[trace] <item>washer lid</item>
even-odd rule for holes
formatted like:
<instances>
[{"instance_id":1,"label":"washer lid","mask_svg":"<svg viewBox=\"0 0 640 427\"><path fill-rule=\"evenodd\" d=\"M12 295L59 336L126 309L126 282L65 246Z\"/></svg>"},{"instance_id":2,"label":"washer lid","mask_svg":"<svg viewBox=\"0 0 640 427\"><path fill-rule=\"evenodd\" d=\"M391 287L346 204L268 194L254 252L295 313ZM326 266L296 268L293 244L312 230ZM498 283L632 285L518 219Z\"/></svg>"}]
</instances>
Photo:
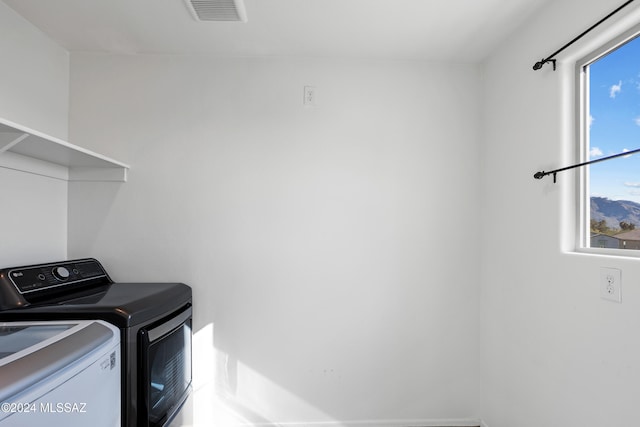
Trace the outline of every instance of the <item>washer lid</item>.
<instances>
[{"instance_id":1,"label":"washer lid","mask_svg":"<svg viewBox=\"0 0 640 427\"><path fill-rule=\"evenodd\" d=\"M8 349L0 360L0 402L5 402L32 386L48 378L105 345L109 345L114 342L119 342L119 337L117 329L99 321L72 321L68 322L26 322L0 323L0 348L4 350Z\"/></svg>"},{"instance_id":2,"label":"washer lid","mask_svg":"<svg viewBox=\"0 0 640 427\"><path fill-rule=\"evenodd\" d=\"M52 324L48 323L40 324L22 324L2 323L0 326L0 365L6 364L8 357L20 352L24 352L31 347L36 348L39 343L42 346L46 342L54 342L57 337L55 337L61 333L77 325L70 323Z\"/></svg>"}]
</instances>

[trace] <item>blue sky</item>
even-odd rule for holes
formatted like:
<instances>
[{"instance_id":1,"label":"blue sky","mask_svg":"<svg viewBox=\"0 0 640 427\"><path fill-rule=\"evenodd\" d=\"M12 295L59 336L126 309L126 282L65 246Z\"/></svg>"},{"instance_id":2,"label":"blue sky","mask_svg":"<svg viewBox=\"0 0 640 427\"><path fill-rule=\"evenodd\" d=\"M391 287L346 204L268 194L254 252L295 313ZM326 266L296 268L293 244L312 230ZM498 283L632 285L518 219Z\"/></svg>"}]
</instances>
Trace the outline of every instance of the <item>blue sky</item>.
<instances>
[{"instance_id":1,"label":"blue sky","mask_svg":"<svg viewBox=\"0 0 640 427\"><path fill-rule=\"evenodd\" d=\"M591 160L629 150L640 148L640 38L637 38L590 65L590 142ZM591 196L600 196L615 200L631 200L640 203L640 153L626 157L617 158L590 166L591 183L590 184Z\"/></svg>"}]
</instances>

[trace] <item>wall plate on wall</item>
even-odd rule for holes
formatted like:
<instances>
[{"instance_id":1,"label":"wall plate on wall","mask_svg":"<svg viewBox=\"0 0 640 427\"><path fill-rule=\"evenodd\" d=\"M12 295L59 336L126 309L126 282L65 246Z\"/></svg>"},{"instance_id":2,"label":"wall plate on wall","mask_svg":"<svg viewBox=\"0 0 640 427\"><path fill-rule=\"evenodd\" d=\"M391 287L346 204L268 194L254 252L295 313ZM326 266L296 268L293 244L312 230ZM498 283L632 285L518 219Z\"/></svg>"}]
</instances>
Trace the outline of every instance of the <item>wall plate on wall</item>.
<instances>
[{"instance_id":1,"label":"wall plate on wall","mask_svg":"<svg viewBox=\"0 0 640 427\"><path fill-rule=\"evenodd\" d=\"M608 268L602 267L600 270L600 296L604 299L616 302L621 303L621 270L612 268Z\"/></svg>"}]
</instances>

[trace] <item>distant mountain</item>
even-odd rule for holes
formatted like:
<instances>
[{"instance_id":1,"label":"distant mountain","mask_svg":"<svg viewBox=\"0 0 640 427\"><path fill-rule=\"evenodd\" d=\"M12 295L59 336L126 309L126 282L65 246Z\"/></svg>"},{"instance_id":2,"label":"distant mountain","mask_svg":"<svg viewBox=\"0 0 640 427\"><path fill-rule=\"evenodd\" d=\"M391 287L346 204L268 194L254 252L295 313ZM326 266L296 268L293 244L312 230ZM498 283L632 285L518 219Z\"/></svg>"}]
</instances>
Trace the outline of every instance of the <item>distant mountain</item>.
<instances>
[{"instance_id":1,"label":"distant mountain","mask_svg":"<svg viewBox=\"0 0 640 427\"><path fill-rule=\"evenodd\" d=\"M591 209L591 219L596 221L605 220L607 224L610 228L620 228L618 224L622 221L629 223L635 224L636 228L640 228L640 204L632 201L612 200L601 197L591 197L590 203Z\"/></svg>"}]
</instances>

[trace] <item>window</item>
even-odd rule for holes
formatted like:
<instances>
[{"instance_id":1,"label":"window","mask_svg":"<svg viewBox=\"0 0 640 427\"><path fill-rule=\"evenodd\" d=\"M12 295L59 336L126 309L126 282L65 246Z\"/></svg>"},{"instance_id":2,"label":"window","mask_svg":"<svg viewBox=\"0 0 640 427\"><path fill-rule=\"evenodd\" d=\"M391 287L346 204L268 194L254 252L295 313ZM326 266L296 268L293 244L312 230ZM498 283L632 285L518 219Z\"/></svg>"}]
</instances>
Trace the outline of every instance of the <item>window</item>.
<instances>
[{"instance_id":1,"label":"window","mask_svg":"<svg viewBox=\"0 0 640 427\"><path fill-rule=\"evenodd\" d=\"M578 63L577 70L580 84L579 103L581 153L582 161L592 160L640 148L640 36L640 29L598 50ZM640 250L640 152L587 166L581 169L580 247L628 250Z\"/></svg>"}]
</instances>

